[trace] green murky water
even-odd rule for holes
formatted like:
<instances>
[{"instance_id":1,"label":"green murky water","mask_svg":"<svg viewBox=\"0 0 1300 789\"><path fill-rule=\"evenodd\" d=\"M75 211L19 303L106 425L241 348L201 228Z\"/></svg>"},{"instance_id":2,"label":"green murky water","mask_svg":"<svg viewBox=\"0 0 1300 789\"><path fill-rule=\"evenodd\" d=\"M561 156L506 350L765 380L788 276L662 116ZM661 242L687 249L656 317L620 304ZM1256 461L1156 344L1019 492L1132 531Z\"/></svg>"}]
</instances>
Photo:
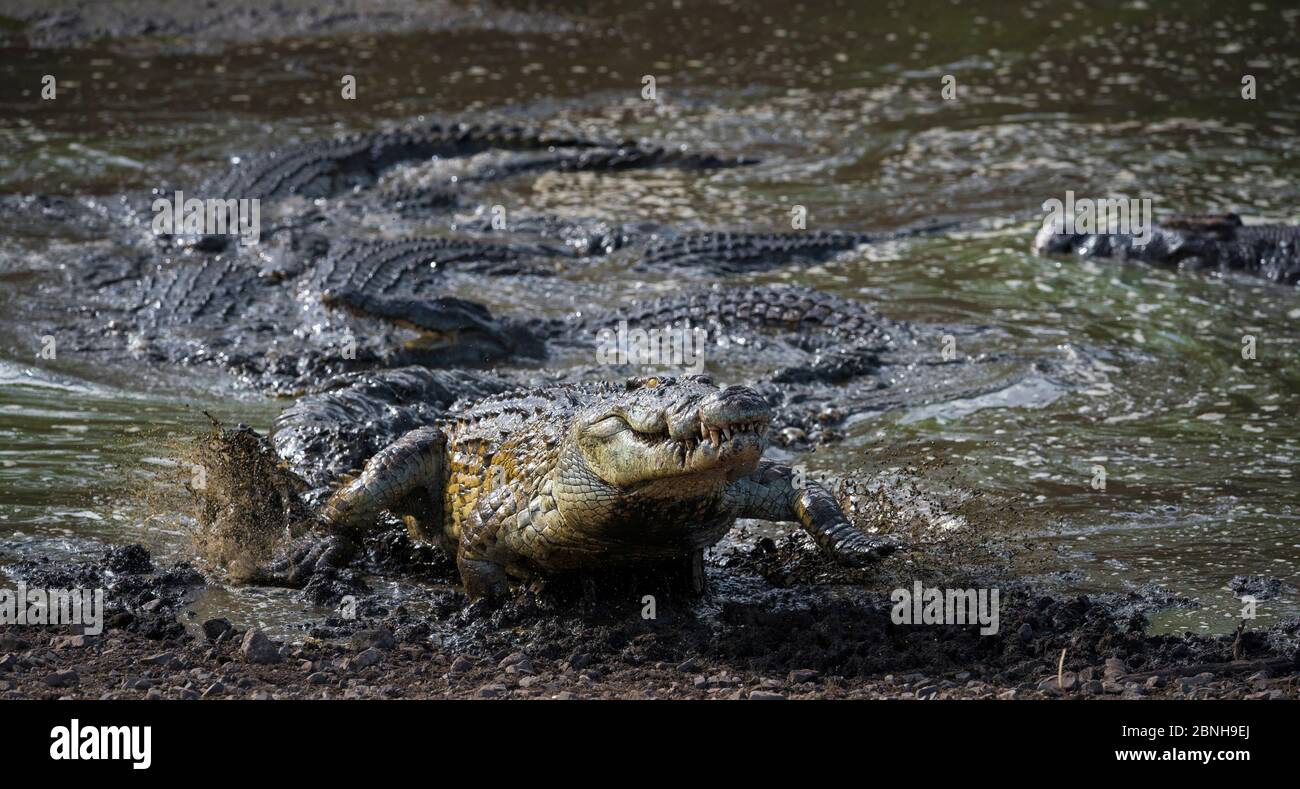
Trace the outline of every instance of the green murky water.
<instances>
[{"instance_id":1,"label":"green murky water","mask_svg":"<svg viewBox=\"0 0 1300 789\"><path fill-rule=\"evenodd\" d=\"M871 299L890 317L999 328L958 353L1013 353L1047 362L1044 373L983 397L859 418L847 443L817 453L808 463L833 470L881 444L946 457L970 487L1023 495L1057 526L1040 535L1054 563L1082 590L1153 584L1200 601L1201 608L1161 614L1160 626L1221 631L1234 627L1240 606L1225 584L1235 574L1262 574L1300 584L1300 497L1297 493L1300 294L1289 288L1121 266L1037 259L1026 253L1045 199L1076 195L1151 197L1157 212L1235 209L1252 219L1300 221L1298 12L1282 3L1190 4L929 2L806 4L645 3L624 1L547 11L572 23L534 33L481 31L229 44L198 55L150 45L51 50L0 48L0 191L98 195L196 179L230 155L290 137L317 136L422 114L486 113L759 155L760 166L722 173L565 174L500 185L500 201L542 211L760 230L787 229L792 205L807 207L810 228L884 228L935 217L981 222L979 230L897 247L867 249L812 269L766 276ZM105 541L142 541L166 556L183 551L184 537L122 496L131 477L164 455L165 436L200 429L205 407L264 428L281 403L197 397L171 382L143 381L62 358L53 370L35 368L37 341L11 326L0 375L0 562L31 555L78 556ZM52 240L38 228L6 228L0 312L25 270L39 271ZM212 592L204 605L273 622L289 600L278 592ZM628 280L620 268L601 268L593 285L611 298L684 283ZM1300 613L1292 597L1261 604L1262 621ZM348 72L359 77L356 101L338 99L338 81ZM59 75L61 99L40 101L40 77ZM657 77L658 102L640 99L643 74ZM1241 98L1243 76L1255 77L1257 99ZM956 100L942 99L944 75L955 77ZM1241 357L1244 336L1255 337L1255 359Z\"/></svg>"}]
</instances>

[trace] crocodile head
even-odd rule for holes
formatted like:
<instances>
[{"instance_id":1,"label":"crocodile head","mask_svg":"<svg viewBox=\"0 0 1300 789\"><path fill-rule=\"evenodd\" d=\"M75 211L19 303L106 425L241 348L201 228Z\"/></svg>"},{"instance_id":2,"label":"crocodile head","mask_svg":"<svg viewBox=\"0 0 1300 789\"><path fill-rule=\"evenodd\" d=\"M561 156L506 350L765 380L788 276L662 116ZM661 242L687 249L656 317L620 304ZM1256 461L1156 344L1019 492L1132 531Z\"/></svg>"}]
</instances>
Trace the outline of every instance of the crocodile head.
<instances>
[{"instance_id":1,"label":"crocodile head","mask_svg":"<svg viewBox=\"0 0 1300 789\"><path fill-rule=\"evenodd\" d=\"M616 492L636 492L652 498L680 500L721 490L727 483L753 472L765 448L772 414L767 402L752 389L735 385L719 390L707 376L694 375L680 378L661 377L632 379L619 391L587 407L574 423L574 444L578 452L569 457Z\"/></svg>"},{"instance_id":2,"label":"crocodile head","mask_svg":"<svg viewBox=\"0 0 1300 789\"><path fill-rule=\"evenodd\" d=\"M1205 253L1208 246L1230 242L1244 225L1237 214L1205 214L1201 215L1179 215L1162 219L1146 234L1098 232L1094 233L1066 232L1055 222L1046 220L1035 237L1033 247L1035 253L1043 256L1076 254L1083 257L1106 257L1125 256L1153 262L1176 263L1185 258Z\"/></svg>"},{"instance_id":3,"label":"crocodile head","mask_svg":"<svg viewBox=\"0 0 1300 789\"><path fill-rule=\"evenodd\" d=\"M495 319L484 305L453 297L397 297L374 295L351 289L322 292L321 301L326 307L343 310L355 316L380 320L415 332L417 337L389 353L397 364L417 364L436 367L483 364L519 356L537 357L544 354L543 346L534 334L519 326Z\"/></svg>"}]
</instances>

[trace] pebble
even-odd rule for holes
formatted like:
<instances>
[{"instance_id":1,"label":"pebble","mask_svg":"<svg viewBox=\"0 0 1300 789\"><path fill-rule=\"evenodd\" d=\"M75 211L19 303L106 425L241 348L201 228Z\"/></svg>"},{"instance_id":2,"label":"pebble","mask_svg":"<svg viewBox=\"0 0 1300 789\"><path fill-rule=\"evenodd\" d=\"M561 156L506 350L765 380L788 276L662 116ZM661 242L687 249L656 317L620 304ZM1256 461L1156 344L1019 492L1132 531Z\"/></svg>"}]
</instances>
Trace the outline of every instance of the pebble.
<instances>
[{"instance_id":1,"label":"pebble","mask_svg":"<svg viewBox=\"0 0 1300 789\"><path fill-rule=\"evenodd\" d=\"M476 694L481 698L497 698L503 696L507 693L507 688L501 684L488 684L478 688Z\"/></svg>"},{"instance_id":2,"label":"pebble","mask_svg":"<svg viewBox=\"0 0 1300 789\"><path fill-rule=\"evenodd\" d=\"M375 666L381 662L383 658L383 654L378 648L372 647L347 660L347 667L352 670L364 669Z\"/></svg>"},{"instance_id":3,"label":"pebble","mask_svg":"<svg viewBox=\"0 0 1300 789\"><path fill-rule=\"evenodd\" d=\"M144 658L141 662L166 668L172 666L176 658L172 652L163 652Z\"/></svg>"},{"instance_id":4,"label":"pebble","mask_svg":"<svg viewBox=\"0 0 1300 789\"><path fill-rule=\"evenodd\" d=\"M211 641L216 641L228 632L234 628L229 620L224 618L216 618L207 620L202 623L202 629L206 638Z\"/></svg>"},{"instance_id":5,"label":"pebble","mask_svg":"<svg viewBox=\"0 0 1300 789\"><path fill-rule=\"evenodd\" d=\"M243 639L240 649L245 658L249 663L262 664L270 664L279 662L281 658L278 648L259 629L253 628L248 630Z\"/></svg>"},{"instance_id":6,"label":"pebble","mask_svg":"<svg viewBox=\"0 0 1300 789\"><path fill-rule=\"evenodd\" d=\"M383 627L374 629L362 630L352 634L351 642L354 648L361 650L368 648L375 648L386 651L394 649L397 645L396 639L390 631Z\"/></svg>"},{"instance_id":7,"label":"pebble","mask_svg":"<svg viewBox=\"0 0 1300 789\"><path fill-rule=\"evenodd\" d=\"M527 655L523 652L519 651L506 656L498 662L498 668L505 669L511 666L526 662L530 662Z\"/></svg>"},{"instance_id":8,"label":"pebble","mask_svg":"<svg viewBox=\"0 0 1300 789\"><path fill-rule=\"evenodd\" d=\"M45 684L54 687L70 687L79 684L80 678L78 674L74 671L59 671L45 676L43 680Z\"/></svg>"},{"instance_id":9,"label":"pebble","mask_svg":"<svg viewBox=\"0 0 1300 789\"><path fill-rule=\"evenodd\" d=\"M757 690L749 692L748 698L751 700L785 700L785 696L779 693Z\"/></svg>"}]
</instances>

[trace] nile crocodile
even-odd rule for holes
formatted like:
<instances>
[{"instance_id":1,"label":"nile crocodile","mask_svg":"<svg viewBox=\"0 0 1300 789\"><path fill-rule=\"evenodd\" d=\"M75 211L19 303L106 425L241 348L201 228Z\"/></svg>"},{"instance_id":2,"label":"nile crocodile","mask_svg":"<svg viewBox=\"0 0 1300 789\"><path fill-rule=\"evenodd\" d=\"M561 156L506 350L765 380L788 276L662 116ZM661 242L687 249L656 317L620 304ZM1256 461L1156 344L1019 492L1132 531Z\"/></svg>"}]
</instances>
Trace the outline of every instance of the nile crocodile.
<instances>
[{"instance_id":1,"label":"nile crocodile","mask_svg":"<svg viewBox=\"0 0 1300 789\"><path fill-rule=\"evenodd\" d=\"M889 241L937 234L954 227L956 223L937 223L892 231L882 232L820 231L769 233L710 231L660 235L653 238L635 265L639 269L703 267L717 273L730 273L770 269L793 262L817 263L862 246Z\"/></svg>"},{"instance_id":2,"label":"nile crocodile","mask_svg":"<svg viewBox=\"0 0 1300 789\"><path fill-rule=\"evenodd\" d=\"M757 390L768 402L777 418L773 437L785 445L801 447L837 439L836 428L854 413L924 404L934 397L949 399L977 394L988 366L943 361L941 331L885 318L862 302L798 286L706 287L663 297L631 301L624 306L547 318L494 314L478 306L479 342L491 337L530 338L566 381L595 380L618 374L628 375L703 369L722 371ZM544 375L525 366L495 365L491 373L428 369L429 365L350 373L330 380L298 400L277 418L273 437L278 453L318 491L359 466L362 460L453 401L511 387ZM342 289L326 296L330 303L367 319L400 324L432 337L409 341L412 346L430 345L443 330L448 302L455 316L471 312L475 305L455 299L369 296ZM683 364L642 364L599 357L601 333L613 333L620 325L630 330L702 329L705 333L698 357Z\"/></svg>"},{"instance_id":3,"label":"nile crocodile","mask_svg":"<svg viewBox=\"0 0 1300 789\"><path fill-rule=\"evenodd\" d=\"M165 370L209 366L230 372L236 384L281 394L306 392L337 374L417 364L451 368L536 362L579 330L577 325L495 318L482 306L453 297L459 293L492 293L500 303L522 292L581 310L584 287L570 276L612 254L625 255L634 268L694 267L722 273L820 261L868 242L930 232L935 228L882 233L819 232L772 234L699 231L682 234L653 223L612 223L513 211L505 226L454 217L430 236L429 215L482 198L475 185L540 170L709 169L749 164L753 159L513 126L422 123L409 127L292 144L241 158L185 196L234 201L253 198L264 201L260 242L249 247L222 236L154 233L141 195L78 203L60 209L73 227L92 220L111 229L90 249L58 250L34 297L14 301L37 335L53 335L69 355L93 356L107 368L137 360ZM818 357L810 368L797 357L780 381L847 379L875 368L874 356L842 332L795 343ZM713 303L696 302L681 316L706 320ZM793 341L807 324L787 326L784 335ZM394 237L368 238L377 222ZM624 304L634 321L646 304ZM69 312L65 293L83 294ZM518 312L543 308L531 301Z\"/></svg>"},{"instance_id":4,"label":"nile crocodile","mask_svg":"<svg viewBox=\"0 0 1300 789\"><path fill-rule=\"evenodd\" d=\"M1192 270L1212 270L1224 273L1239 272L1290 285L1300 282L1300 226L1275 224L1245 225L1237 214L1172 217L1161 221L1151 228L1151 237L1143 244L1139 235L1130 233L1062 233L1052 224L1045 225L1034 239L1034 251L1039 254L1075 254L1082 257L1113 258Z\"/></svg>"},{"instance_id":5,"label":"nile crocodile","mask_svg":"<svg viewBox=\"0 0 1300 789\"><path fill-rule=\"evenodd\" d=\"M524 579L642 563L679 564L697 591L703 586L703 550L718 541L739 517L798 523L823 549L847 564L862 564L892 552L898 544L888 537L863 533L850 524L826 489L796 479L792 469L762 458L772 413L755 391L738 385L719 389L705 375L557 385L489 396L436 422L409 431L371 457L360 474L329 497L321 512L334 534L300 557L291 576L299 581L314 570L346 562L358 534L374 526L384 510L401 517L415 537L440 544L455 558L469 598L498 598L507 592L510 577Z\"/></svg>"},{"instance_id":6,"label":"nile crocodile","mask_svg":"<svg viewBox=\"0 0 1300 789\"><path fill-rule=\"evenodd\" d=\"M23 323L59 339L61 350L80 356L93 354L109 365L132 359L173 368L209 363L234 373L236 382L275 392L297 392L341 372L414 363L478 365L539 355L532 339L492 333L474 306L448 299L438 306L440 341L409 349L390 331L370 334L330 309L329 292L346 290L366 296L424 297L448 292L448 276L552 275L569 260L605 251L615 240L573 242L592 235L578 230L556 239L524 233L500 239L424 235L394 240L352 237L378 211L402 212L441 202L388 205L393 189L370 189L402 164L431 166L453 191L452 204L479 182L547 169L715 168L746 164L753 160L630 142L610 142L511 126L424 123L414 127L294 144L236 160L233 165L186 196L201 199L266 201L260 244L232 244L233 236L151 232L150 195L120 195L113 199L76 201L61 210L72 229L92 222L110 229L91 246L56 251L47 277L32 281L35 291L16 301ZM85 294L70 309L65 294Z\"/></svg>"},{"instance_id":7,"label":"nile crocodile","mask_svg":"<svg viewBox=\"0 0 1300 789\"><path fill-rule=\"evenodd\" d=\"M206 182L202 192L217 197L254 198L280 198L298 194L308 197L327 197L352 188L373 186L380 174L402 162L446 158L462 158L493 150L528 152L541 155L509 160L479 173L478 178L497 178L536 169L609 171L661 167L680 169L715 168L756 163L749 157L729 157L642 144L634 141L605 141L504 124L429 123L390 131L369 132L333 139L311 141L273 150L236 161L227 172Z\"/></svg>"}]
</instances>

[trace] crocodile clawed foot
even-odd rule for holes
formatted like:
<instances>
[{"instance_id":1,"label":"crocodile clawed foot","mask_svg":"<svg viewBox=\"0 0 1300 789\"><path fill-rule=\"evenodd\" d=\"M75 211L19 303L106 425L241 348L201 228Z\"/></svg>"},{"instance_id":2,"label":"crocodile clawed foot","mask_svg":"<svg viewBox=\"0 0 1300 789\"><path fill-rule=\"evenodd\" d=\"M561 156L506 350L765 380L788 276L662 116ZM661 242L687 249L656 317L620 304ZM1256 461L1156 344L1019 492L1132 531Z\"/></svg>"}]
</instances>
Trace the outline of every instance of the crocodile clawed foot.
<instances>
[{"instance_id":1,"label":"crocodile clawed foot","mask_svg":"<svg viewBox=\"0 0 1300 789\"><path fill-rule=\"evenodd\" d=\"M326 535L314 534L298 540L284 557L273 563L264 582L299 589L306 587L315 576L325 570L339 569L347 566L358 550L355 540L341 529L335 529Z\"/></svg>"},{"instance_id":2,"label":"crocodile clawed foot","mask_svg":"<svg viewBox=\"0 0 1300 789\"><path fill-rule=\"evenodd\" d=\"M903 542L894 537L886 535L855 535L852 539L834 548L835 559L845 565L856 567L864 567L874 563L892 554L904 546Z\"/></svg>"}]
</instances>

